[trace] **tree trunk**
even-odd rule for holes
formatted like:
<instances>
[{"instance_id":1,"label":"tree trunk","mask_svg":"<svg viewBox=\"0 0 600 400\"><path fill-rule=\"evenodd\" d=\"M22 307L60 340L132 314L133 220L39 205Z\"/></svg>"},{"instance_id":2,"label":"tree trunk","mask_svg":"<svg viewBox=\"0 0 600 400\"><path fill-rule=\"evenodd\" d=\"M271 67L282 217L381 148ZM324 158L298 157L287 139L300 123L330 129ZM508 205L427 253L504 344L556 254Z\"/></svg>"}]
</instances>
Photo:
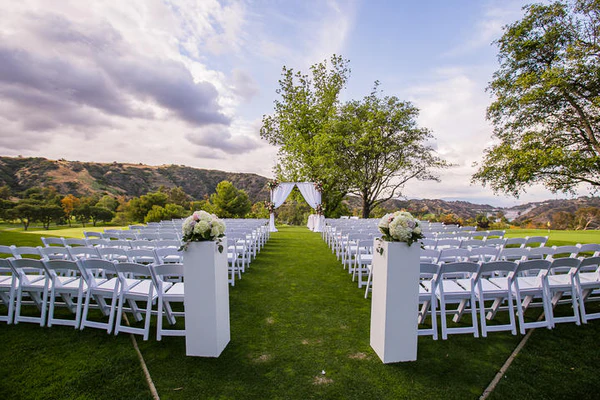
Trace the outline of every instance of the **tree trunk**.
<instances>
[{"instance_id":1,"label":"tree trunk","mask_svg":"<svg viewBox=\"0 0 600 400\"><path fill-rule=\"evenodd\" d=\"M367 200L366 196L361 200L363 200L362 205L362 218L369 218L370 213L371 209L371 203Z\"/></svg>"}]
</instances>

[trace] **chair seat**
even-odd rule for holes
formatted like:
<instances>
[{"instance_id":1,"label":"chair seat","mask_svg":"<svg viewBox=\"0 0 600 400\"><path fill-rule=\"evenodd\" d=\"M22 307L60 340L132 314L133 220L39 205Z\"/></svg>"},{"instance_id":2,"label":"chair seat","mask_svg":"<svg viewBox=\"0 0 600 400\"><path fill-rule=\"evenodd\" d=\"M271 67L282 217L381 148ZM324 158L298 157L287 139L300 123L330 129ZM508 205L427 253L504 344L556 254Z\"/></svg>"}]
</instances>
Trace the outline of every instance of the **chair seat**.
<instances>
[{"instance_id":1,"label":"chair seat","mask_svg":"<svg viewBox=\"0 0 600 400\"><path fill-rule=\"evenodd\" d=\"M152 281L147 279L139 280L137 284L126 291L127 296L138 296L144 299L146 299L150 290L153 285ZM153 292L154 298L156 295L156 291Z\"/></svg>"},{"instance_id":2,"label":"chair seat","mask_svg":"<svg viewBox=\"0 0 600 400\"><path fill-rule=\"evenodd\" d=\"M30 281L26 283L24 282L21 286L23 290L33 289L38 290L43 290L43 289L48 283L42 276L42 279L36 279L32 281Z\"/></svg>"},{"instance_id":3,"label":"chair seat","mask_svg":"<svg viewBox=\"0 0 600 400\"><path fill-rule=\"evenodd\" d=\"M482 291L486 294L493 294L495 293L502 294L507 292L507 287L508 285L506 279L502 279L496 278L496 280L491 280L495 278L488 279L480 279Z\"/></svg>"},{"instance_id":4,"label":"chair seat","mask_svg":"<svg viewBox=\"0 0 600 400\"><path fill-rule=\"evenodd\" d=\"M166 290L164 295L163 296L164 299L171 298L183 298L184 294L184 284L180 282L178 282L173 284L170 288Z\"/></svg>"},{"instance_id":5,"label":"chair seat","mask_svg":"<svg viewBox=\"0 0 600 400\"><path fill-rule=\"evenodd\" d=\"M98 285L94 290L98 291L113 292L115 288L115 286L118 282L118 278L114 277L99 284Z\"/></svg>"},{"instance_id":6,"label":"chair seat","mask_svg":"<svg viewBox=\"0 0 600 400\"><path fill-rule=\"evenodd\" d=\"M572 279L571 281L571 276L566 274L563 274L559 275L552 275L548 276L548 282L551 287L560 286L570 287L571 285Z\"/></svg>"},{"instance_id":7,"label":"chair seat","mask_svg":"<svg viewBox=\"0 0 600 400\"><path fill-rule=\"evenodd\" d=\"M534 276L536 277L521 277L517 278L520 291L525 292L529 290L540 290L543 286L540 277Z\"/></svg>"},{"instance_id":8,"label":"chair seat","mask_svg":"<svg viewBox=\"0 0 600 400\"><path fill-rule=\"evenodd\" d=\"M12 281L12 277L10 276L0 276L0 284L10 283Z\"/></svg>"},{"instance_id":9,"label":"chair seat","mask_svg":"<svg viewBox=\"0 0 600 400\"><path fill-rule=\"evenodd\" d=\"M598 273L594 272L592 273L580 273L579 276L580 281L582 286L589 285L596 285L600 283L600 281Z\"/></svg>"},{"instance_id":10,"label":"chair seat","mask_svg":"<svg viewBox=\"0 0 600 400\"><path fill-rule=\"evenodd\" d=\"M442 284L443 286L443 291L446 298L470 296L470 291L466 289L460 285L455 281L451 279L445 279ZM439 287L436 291L436 295L440 298L440 290Z\"/></svg>"}]
</instances>

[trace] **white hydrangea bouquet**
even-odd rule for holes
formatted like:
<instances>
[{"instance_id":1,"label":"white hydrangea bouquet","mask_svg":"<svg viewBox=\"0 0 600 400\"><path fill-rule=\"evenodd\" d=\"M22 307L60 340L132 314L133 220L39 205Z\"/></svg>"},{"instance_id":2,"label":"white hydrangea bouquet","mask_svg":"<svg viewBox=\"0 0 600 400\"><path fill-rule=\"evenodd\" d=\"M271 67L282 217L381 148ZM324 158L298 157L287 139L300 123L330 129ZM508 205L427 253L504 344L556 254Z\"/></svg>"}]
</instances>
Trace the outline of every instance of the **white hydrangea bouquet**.
<instances>
[{"instance_id":1,"label":"white hydrangea bouquet","mask_svg":"<svg viewBox=\"0 0 600 400\"><path fill-rule=\"evenodd\" d=\"M182 229L183 237L182 239L184 243L179 250L185 250L190 242L209 241L216 241L218 250L221 254L223 250L221 239L225 235L226 226L224 222L215 215L204 211L196 211L183 222Z\"/></svg>"},{"instance_id":2,"label":"white hydrangea bouquet","mask_svg":"<svg viewBox=\"0 0 600 400\"><path fill-rule=\"evenodd\" d=\"M387 214L381 219L378 225L379 230L383 235L382 239L386 241L393 241L406 242L408 246L409 246L423 238L421 223L408 212L404 211L398 211L398 212Z\"/></svg>"}]
</instances>

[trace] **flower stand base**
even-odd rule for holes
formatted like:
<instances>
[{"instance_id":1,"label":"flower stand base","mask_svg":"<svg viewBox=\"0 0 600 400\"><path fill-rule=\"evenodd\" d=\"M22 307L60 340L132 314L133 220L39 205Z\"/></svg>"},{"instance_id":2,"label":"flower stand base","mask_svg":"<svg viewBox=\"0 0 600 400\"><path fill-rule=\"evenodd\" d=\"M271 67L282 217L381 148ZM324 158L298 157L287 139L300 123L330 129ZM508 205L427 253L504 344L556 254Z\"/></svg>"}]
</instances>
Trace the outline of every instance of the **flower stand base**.
<instances>
[{"instance_id":1,"label":"flower stand base","mask_svg":"<svg viewBox=\"0 0 600 400\"><path fill-rule=\"evenodd\" d=\"M223 252L219 253L216 242L210 241L189 243L187 249L183 254L185 299L184 297L186 341L186 356L218 357L230 341L229 295L227 253L227 239L222 238Z\"/></svg>"},{"instance_id":2,"label":"flower stand base","mask_svg":"<svg viewBox=\"0 0 600 400\"><path fill-rule=\"evenodd\" d=\"M410 246L402 242L388 242L375 239L373 247L376 251L380 247L383 251L381 255L378 251L374 252L372 264L373 272L371 319L370 336L370 345L384 363L391 363L409 361L415 361L417 357L418 323L418 286L420 270L420 248L418 242Z\"/></svg>"}]
</instances>

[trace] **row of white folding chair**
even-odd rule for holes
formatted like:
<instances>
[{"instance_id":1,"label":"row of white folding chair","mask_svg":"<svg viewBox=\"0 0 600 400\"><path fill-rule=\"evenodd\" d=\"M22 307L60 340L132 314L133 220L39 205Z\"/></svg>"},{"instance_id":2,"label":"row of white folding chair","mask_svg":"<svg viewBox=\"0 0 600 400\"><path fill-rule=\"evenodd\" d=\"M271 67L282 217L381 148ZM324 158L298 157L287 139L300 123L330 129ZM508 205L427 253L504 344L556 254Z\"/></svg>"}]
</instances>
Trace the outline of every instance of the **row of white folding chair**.
<instances>
[{"instance_id":1,"label":"row of white folding chair","mask_svg":"<svg viewBox=\"0 0 600 400\"><path fill-rule=\"evenodd\" d=\"M579 244L575 246L562 246L522 248L504 248L486 247L464 248L421 249L421 260L428 262L445 262L468 261L478 262L502 260L513 261L535 259L545 259L555 255L559 256L576 257L581 257L588 255L596 256L600 255L600 244Z\"/></svg>"},{"instance_id":2,"label":"row of white folding chair","mask_svg":"<svg viewBox=\"0 0 600 400\"><path fill-rule=\"evenodd\" d=\"M600 244L579 244L575 246L561 246L545 247L523 248L505 248L483 247L465 249L461 248L433 249L421 249L420 258L422 262L437 263L460 262L519 261L542 259L553 259L553 257L566 256L572 258L583 257L587 255L600 256ZM372 270L369 265L365 265L366 271L368 275L366 284L365 295L366 299L371 288L372 278ZM359 289L363 283L359 274Z\"/></svg>"},{"instance_id":3,"label":"row of white folding chair","mask_svg":"<svg viewBox=\"0 0 600 400\"><path fill-rule=\"evenodd\" d=\"M165 239L176 240L181 240L181 235L180 231L170 230L166 230L164 231L122 231L115 233L104 233L102 238L115 239L134 240L138 239L149 240L161 240Z\"/></svg>"},{"instance_id":4,"label":"row of white folding chair","mask_svg":"<svg viewBox=\"0 0 600 400\"><path fill-rule=\"evenodd\" d=\"M61 247L54 246L46 247L40 247L22 246L18 247L14 246L0 246L0 253L8 254L17 259L24 258L40 258L48 260L66 260L75 261L81 259L104 259L112 261L127 262L159 263L168 262L181 262L182 253L175 247L145 248L96 247L86 247L82 246L70 247L71 246Z\"/></svg>"},{"instance_id":5,"label":"row of white folding chair","mask_svg":"<svg viewBox=\"0 0 600 400\"><path fill-rule=\"evenodd\" d=\"M419 323L423 323L428 312L431 317L432 329L419 329L419 335L431 335L437 339L436 307L439 300L442 336L445 340L450 333L471 333L478 337L477 302L479 306L479 320L482 336L487 336L487 332L510 330L513 334L517 333L515 314L515 309L518 318L520 331L523 335L528 328L540 327L553 328L556 323L574 322L579 326L581 319L585 322L593 318L600 318L600 314L587 314L585 310L586 296L600 288L600 257L592 257L581 260L574 258L562 258L551 260L531 260L518 262L504 261L497 261L482 263L462 262L442 264L423 263L421 267L420 296L421 309L419 313ZM471 326L448 328L446 319L448 313L454 314L453 322L459 322L463 314L468 309L471 314ZM543 318L533 322L525 321L525 311L537 300L536 305L543 308ZM509 324L488 325L487 320L492 320L504 302L508 304L503 308L508 311ZM554 313L554 309L565 294L573 315L557 317ZM448 310L447 305L452 302L459 303L455 309ZM464 274L464 278L456 278L457 274ZM484 303L494 300L490 307Z\"/></svg>"},{"instance_id":6,"label":"row of white folding chair","mask_svg":"<svg viewBox=\"0 0 600 400\"><path fill-rule=\"evenodd\" d=\"M469 230L461 231L463 230L449 231L447 230L439 231L423 229L423 235L427 238L431 238L446 239L451 238L464 239L483 238L481 239L492 238L504 238L505 231L496 230L492 231L475 231Z\"/></svg>"},{"instance_id":7,"label":"row of white folding chair","mask_svg":"<svg viewBox=\"0 0 600 400\"><path fill-rule=\"evenodd\" d=\"M81 329L88 327L104 329L110 334L114 326L115 334L126 332L144 335L144 341L148 339L153 304L158 298L157 340L166 335L184 336L185 331L168 329L163 328L162 319L164 314L170 324L174 324L177 313L173 312L170 303L184 301L183 283L170 281L174 277L183 278L183 264L158 264L118 263L97 259L86 259L77 261L22 259L0 259L0 270L12 270L12 283L8 289L7 299L3 295L2 300L8 303L8 315L2 319L8 323L31 322L38 323L42 326L65 325ZM39 316L22 316L21 311L25 294L27 294L39 311ZM55 317L55 309L59 296L75 316L73 319ZM123 323L121 315L126 310L132 313L136 321L144 320L144 328L133 327ZM95 305L108 318L107 322L92 321L88 317L90 308ZM136 303L141 301L146 302L144 312ZM41 269L45 270L45 274L36 273ZM65 272L75 272L66 276Z\"/></svg>"},{"instance_id":8,"label":"row of white folding chair","mask_svg":"<svg viewBox=\"0 0 600 400\"><path fill-rule=\"evenodd\" d=\"M534 237L514 238L472 239L440 239L426 238L421 240L423 247L436 249L450 247L458 248L489 247L519 247L523 248L528 247L544 247L547 242L548 238L547 236L532 236Z\"/></svg>"},{"instance_id":9,"label":"row of white folding chair","mask_svg":"<svg viewBox=\"0 0 600 400\"><path fill-rule=\"evenodd\" d=\"M165 239L149 240L143 239L125 240L116 240L93 238L79 239L81 238L72 238L42 237L41 240L45 247L58 246L66 246L73 247L80 246L87 247L91 246L98 247L111 247L134 248L149 248L172 247L181 247L181 241L177 239Z\"/></svg>"}]
</instances>

